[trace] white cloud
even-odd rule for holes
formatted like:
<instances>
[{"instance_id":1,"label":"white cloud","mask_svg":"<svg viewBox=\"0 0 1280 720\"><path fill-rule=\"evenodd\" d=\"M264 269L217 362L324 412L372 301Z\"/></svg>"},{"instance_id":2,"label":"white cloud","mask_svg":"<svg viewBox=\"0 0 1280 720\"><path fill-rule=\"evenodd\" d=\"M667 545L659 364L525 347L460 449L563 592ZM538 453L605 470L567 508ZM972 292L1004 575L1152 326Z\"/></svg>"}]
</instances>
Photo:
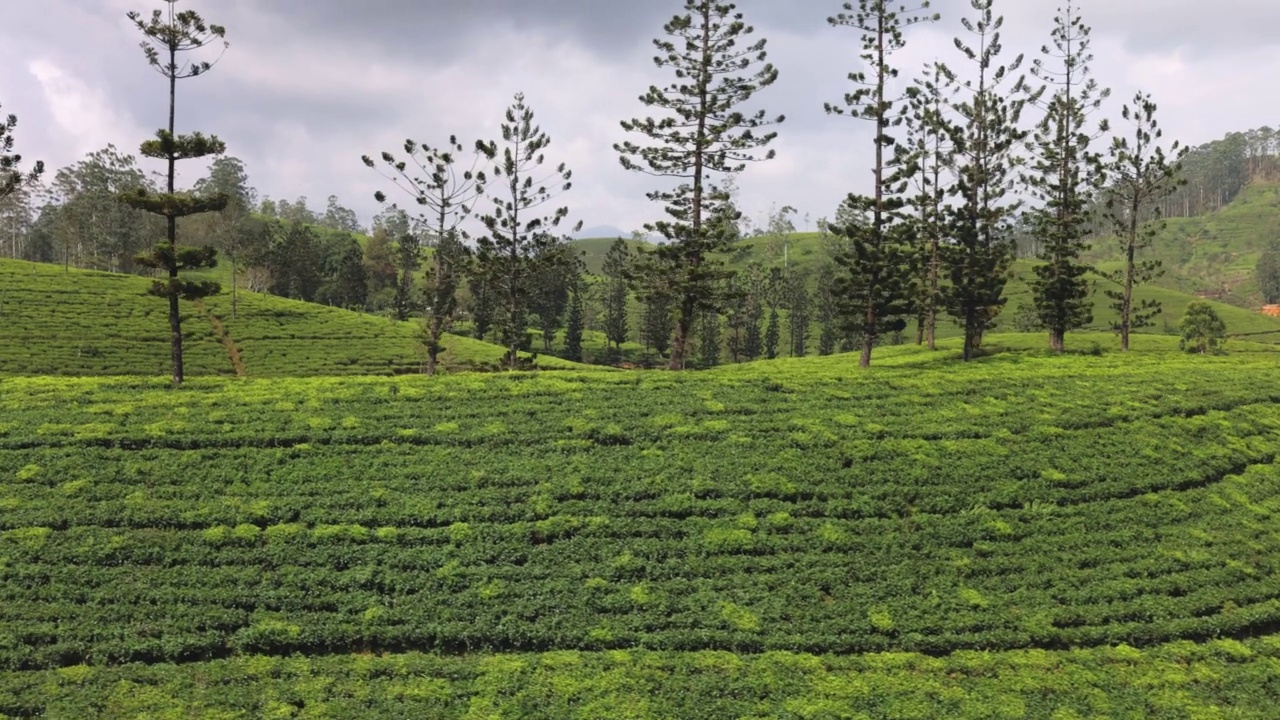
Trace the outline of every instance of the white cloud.
<instances>
[{"instance_id":1,"label":"white cloud","mask_svg":"<svg viewBox=\"0 0 1280 720\"><path fill-rule=\"evenodd\" d=\"M143 134L132 120L114 108L103 91L90 85L48 60L38 59L27 64L28 71L37 81L42 91L48 115L61 130L59 154L68 154L79 157L102 148L111 142L126 148L143 139Z\"/></svg>"}]
</instances>

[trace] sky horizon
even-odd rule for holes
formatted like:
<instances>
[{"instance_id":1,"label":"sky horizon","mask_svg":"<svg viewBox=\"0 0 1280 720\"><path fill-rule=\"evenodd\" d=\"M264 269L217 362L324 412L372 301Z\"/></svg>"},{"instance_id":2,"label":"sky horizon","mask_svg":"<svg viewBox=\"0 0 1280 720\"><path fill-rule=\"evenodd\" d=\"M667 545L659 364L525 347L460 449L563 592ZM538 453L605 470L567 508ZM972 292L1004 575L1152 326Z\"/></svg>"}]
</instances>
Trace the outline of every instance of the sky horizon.
<instances>
[{"instance_id":1,"label":"sky horizon","mask_svg":"<svg viewBox=\"0 0 1280 720\"><path fill-rule=\"evenodd\" d=\"M653 40L684 2L606 3L595 0L474 0L470 2L370 0L357 6L342 0L280 0L268 8L253 0L181 0L177 8L198 10L211 23L225 25L231 46L209 75L178 83L178 131L215 133L242 162L260 196L291 200L305 195L312 209L322 213L328 195L335 195L367 225L379 208L372 195L380 189L396 200L398 191L361 161L361 156L400 151L405 137L436 146L455 134L465 146L496 137L503 113L515 92L522 92L551 138L547 160L572 168L575 187L560 200L570 207L569 225L613 226L627 233L661 216L661 208L644 197L663 182L621 168L613 143L645 138L622 131L619 121L651 114L637 99L652 83L664 87L673 78L653 65ZM18 115L15 152L46 163L46 177L110 143L131 154L165 122L167 88L137 48L142 36L125 16L130 9L148 15L158 0L44 0L12 8L0 33L0 113ZM1093 28L1094 75L1113 92L1100 114L1118 122L1121 106L1139 90L1152 93L1167 137L1195 147L1235 131L1280 124L1280 103L1260 91L1280 70L1280 5L1267 0L1219 0L1212 20L1204 17L1203 4L1184 0L1079 3L1085 22ZM856 32L828 26L824 18L839 11L841 2L742 0L737 7L768 43L769 59L781 72L777 84L759 93L749 107L787 116L773 145L777 159L753 165L738 179L741 208L757 222L773 207L797 207L800 229L812 229L847 193L870 188L870 124L824 114L823 102L837 102L850 87L846 74L861 69ZM952 38L963 34L958 18L974 16L967 1L943 0L932 3L942 22L907 29L907 48L893 57L909 78L934 58L962 66ZM1024 72L1047 42L1058 3L996 0L995 11L1004 15L1005 62L1025 52ZM180 185L188 187L204 173L205 162L179 162ZM162 169L163 163L142 158L139 165L147 172Z\"/></svg>"}]
</instances>

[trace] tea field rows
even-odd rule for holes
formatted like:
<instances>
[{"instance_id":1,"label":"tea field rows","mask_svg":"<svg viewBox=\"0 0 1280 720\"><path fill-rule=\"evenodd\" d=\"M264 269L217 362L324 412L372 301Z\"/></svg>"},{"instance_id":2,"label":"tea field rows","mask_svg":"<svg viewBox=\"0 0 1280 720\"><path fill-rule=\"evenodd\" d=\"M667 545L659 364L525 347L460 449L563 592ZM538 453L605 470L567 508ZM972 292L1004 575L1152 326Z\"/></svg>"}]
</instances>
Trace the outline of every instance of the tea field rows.
<instances>
[{"instance_id":1,"label":"tea field rows","mask_svg":"<svg viewBox=\"0 0 1280 720\"><path fill-rule=\"evenodd\" d=\"M0 375L168 375L170 361L166 302L145 294L151 281L137 276L64 269L58 266L0 259L0 323L4 323L0 350ZM416 324L255 293L241 292L234 316L229 293L206 299L201 306L183 302L185 357L189 376L234 375L238 372L212 322L215 315L238 350L244 373L252 377L388 375L420 372L421 362ZM443 358L446 368L463 369L497 365L504 349L472 338L449 336ZM538 357L538 367L572 368L576 365L553 357Z\"/></svg>"},{"instance_id":2,"label":"tea field rows","mask_svg":"<svg viewBox=\"0 0 1280 720\"><path fill-rule=\"evenodd\" d=\"M0 378L0 712L14 716L339 717L932 717L1186 717L1187 709L1263 718L1280 696L1280 352L1242 345L1233 357L1205 358L1168 351L1057 357L1010 351L965 367L912 348L886 349L882 368L851 374L843 357L756 364L697 374L566 372L429 378L196 379L174 392L160 380L116 378Z\"/></svg>"}]
</instances>

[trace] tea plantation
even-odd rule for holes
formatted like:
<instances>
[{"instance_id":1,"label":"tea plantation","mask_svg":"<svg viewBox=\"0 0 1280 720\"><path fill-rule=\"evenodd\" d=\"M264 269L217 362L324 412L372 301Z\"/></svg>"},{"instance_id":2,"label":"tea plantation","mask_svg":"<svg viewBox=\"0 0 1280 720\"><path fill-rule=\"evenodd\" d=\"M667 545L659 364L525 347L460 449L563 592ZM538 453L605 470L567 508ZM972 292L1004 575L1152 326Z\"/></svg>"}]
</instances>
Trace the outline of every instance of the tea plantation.
<instances>
[{"instance_id":1,"label":"tea plantation","mask_svg":"<svg viewBox=\"0 0 1280 720\"><path fill-rule=\"evenodd\" d=\"M0 259L0 375L164 375L170 370L166 301L146 295L150 280L134 276L60 268L52 265ZM258 293L241 292L234 317L229 293L209 298L199 305L183 303L185 357L188 374L263 377L418 373L421 365L417 325ZM504 348L469 338L449 336L442 360L446 367L458 370L498 364ZM552 357L538 357L537 366L567 368L575 364Z\"/></svg>"},{"instance_id":2,"label":"tea plantation","mask_svg":"<svg viewBox=\"0 0 1280 720\"><path fill-rule=\"evenodd\" d=\"M195 379L172 391L163 379L0 377L0 716L65 718L1275 718L1280 682L1280 351L1236 342L1228 357L1189 357L1164 338L1142 338L1135 353L1050 357L1026 349L1043 338L995 335L988 344L1002 352L967 366L915 348L888 348L872 372L853 372L846 357L763 363L695 374L562 372L429 378Z\"/></svg>"}]
</instances>

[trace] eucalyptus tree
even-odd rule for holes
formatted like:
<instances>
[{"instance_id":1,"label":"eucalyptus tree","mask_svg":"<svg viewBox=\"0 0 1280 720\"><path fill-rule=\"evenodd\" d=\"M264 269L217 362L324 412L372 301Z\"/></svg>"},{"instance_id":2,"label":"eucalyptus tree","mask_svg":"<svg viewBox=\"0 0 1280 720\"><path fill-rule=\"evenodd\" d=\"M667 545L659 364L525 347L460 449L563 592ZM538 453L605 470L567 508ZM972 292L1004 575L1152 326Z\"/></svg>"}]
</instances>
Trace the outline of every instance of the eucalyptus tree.
<instances>
[{"instance_id":1,"label":"eucalyptus tree","mask_svg":"<svg viewBox=\"0 0 1280 720\"><path fill-rule=\"evenodd\" d=\"M776 137L776 132L761 132L762 128L784 121L782 115L770 119L764 110L745 112L742 107L758 92L776 82L778 71L767 61L766 40L748 41L755 28L746 24L734 4L705 0L686 0L682 11L664 25L665 38L654 39L656 67L674 72L675 80L663 89L652 85L639 101L662 115L622 121L622 129L646 136L654 144L643 146L629 141L613 145L626 169L678 181L675 187L648 193L648 199L663 204L667 219L644 226L668 240L649 256L650 272L667 272L672 276L665 284L675 297L676 317L668 369L684 369L691 331L700 313L719 308L716 291L728 272L711 256L736 237L738 216L727 186L715 183L715 175L732 177L752 162L773 158L774 150L763 151Z\"/></svg>"},{"instance_id":2,"label":"eucalyptus tree","mask_svg":"<svg viewBox=\"0 0 1280 720\"><path fill-rule=\"evenodd\" d=\"M855 88L843 97L844 108L830 103L823 105L826 112L874 123L873 191L871 195L850 194L844 203L860 218L832 226L831 231L847 240L847 250L836 259L844 271L840 289L842 313L849 330L862 338L860 367L870 367L873 350L882 329L899 330L915 296L911 265L913 222L905 215L907 179L915 170L889 131L903 124L909 107L907 93L892 97L900 70L890 64L890 56L906 47L905 29L913 25L938 20L938 14L925 14L931 4L924 0L912 7L889 0L861 0L843 5L843 12L827 19L832 26L850 28L860 33L861 59L868 68L848 75Z\"/></svg>"},{"instance_id":3,"label":"eucalyptus tree","mask_svg":"<svg viewBox=\"0 0 1280 720\"><path fill-rule=\"evenodd\" d=\"M235 318L238 311L238 292L240 265L246 255L251 256L263 250L254 243L265 236L252 215L252 210L257 204L256 191L249 186L247 171L243 162L235 156L221 155L214 159L210 166L209 175L196 182L194 188L196 192L203 195L226 194L229 203L219 212L208 215L207 236L231 263L231 317Z\"/></svg>"},{"instance_id":4,"label":"eucalyptus tree","mask_svg":"<svg viewBox=\"0 0 1280 720\"><path fill-rule=\"evenodd\" d=\"M134 11L127 16L145 36L141 46L148 63L166 79L168 86L168 125L140 147L142 156L167 161L165 192L154 193L144 188L119 196L124 203L162 217L167 221L167 239L150 253L137 257L138 264L167 273L167 280L154 282L150 293L168 300L173 383L178 386L184 378L180 299L192 301L218 293L221 289L216 282L183 280L179 276L181 271L216 267L216 251L212 246L182 247L177 244L177 222L179 218L223 209L230 199L224 194L205 196L175 190L176 161L222 154L226 145L215 137L196 132L185 136L175 134L177 81L205 75L214 64L207 61L179 63L179 54L196 51L211 45L226 47L224 27L207 23L196 11L176 11L176 0L164 0L168 10L156 9L148 19Z\"/></svg>"},{"instance_id":5,"label":"eucalyptus tree","mask_svg":"<svg viewBox=\"0 0 1280 720\"><path fill-rule=\"evenodd\" d=\"M537 272L543 259L550 256L542 252L559 240L556 231L570 211L564 206L552 209L548 214L538 215L539 210L572 187L570 171L563 162L549 170L543 170L550 138L534 121L534 113L526 103L523 93L518 93L507 110L501 128L502 141L478 142L476 147L492 164L487 177L495 187L492 209L479 217L487 232L477 240L477 272L482 274L500 299L497 305L502 344L507 348L506 362L513 370L518 364L518 352L526 339L530 280Z\"/></svg>"},{"instance_id":6,"label":"eucalyptus tree","mask_svg":"<svg viewBox=\"0 0 1280 720\"><path fill-rule=\"evenodd\" d=\"M1089 116L1098 110L1111 92L1091 77L1090 27L1085 25L1074 2L1070 0L1055 18L1051 44L1041 49L1045 57L1033 61L1032 74L1053 90L1037 103L1044 113L1034 132L1031 144L1033 159L1025 181L1041 205L1031 212L1031 224L1041 249L1042 263L1035 266L1036 279L1032 283L1034 305L1039 320L1048 331L1051 350L1064 352L1066 332L1092 323L1091 287L1086 275L1090 268L1079 257L1088 247L1085 241L1091 230L1091 207L1104 181L1101 154L1090 149L1091 143L1110 128L1105 120L1090 128Z\"/></svg>"},{"instance_id":7,"label":"eucalyptus tree","mask_svg":"<svg viewBox=\"0 0 1280 720\"><path fill-rule=\"evenodd\" d=\"M1156 119L1157 106L1148 94L1138 92L1122 111L1122 119L1131 126L1131 135L1115 134L1105 163L1109 179L1105 204L1107 216L1119 238L1126 262L1123 268L1106 276L1121 289L1105 291L1120 318L1113 327L1121 336L1122 350L1128 351L1132 330L1150 325L1162 309L1159 300L1147 299L1135 304L1133 294L1136 286L1157 278L1164 273L1159 260L1138 260L1138 252L1150 246L1162 225L1161 202L1177 190L1182 181L1179 175L1182 159L1188 151L1175 141L1167 152L1161 144L1163 134Z\"/></svg>"},{"instance_id":8,"label":"eucalyptus tree","mask_svg":"<svg viewBox=\"0 0 1280 720\"><path fill-rule=\"evenodd\" d=\"M400 190L411 196L422 210L422 225L428 229L428 246L432 250L430 268L426 279L427 305L423 321L423 334L426 359L424 370L429 375L435 374L439 355L445 348L441 343L443 336L451 330L458 313L458 293L466 273L469 256L465 243L470 237L460 226L473 212L475 202L483 195L487 178L479 166L486 154L475 152L468 168L463 158L464 148L455 136L451 136L447 145L437 148L407 138L403 144L404 160L385 150L381 155L383 169L379 172ZM375 161L367 155L361 159L368 168L377 168ZM386 194L378 190L374 198L380 203L386 202Z\"/></svg>"}]
</instances>

